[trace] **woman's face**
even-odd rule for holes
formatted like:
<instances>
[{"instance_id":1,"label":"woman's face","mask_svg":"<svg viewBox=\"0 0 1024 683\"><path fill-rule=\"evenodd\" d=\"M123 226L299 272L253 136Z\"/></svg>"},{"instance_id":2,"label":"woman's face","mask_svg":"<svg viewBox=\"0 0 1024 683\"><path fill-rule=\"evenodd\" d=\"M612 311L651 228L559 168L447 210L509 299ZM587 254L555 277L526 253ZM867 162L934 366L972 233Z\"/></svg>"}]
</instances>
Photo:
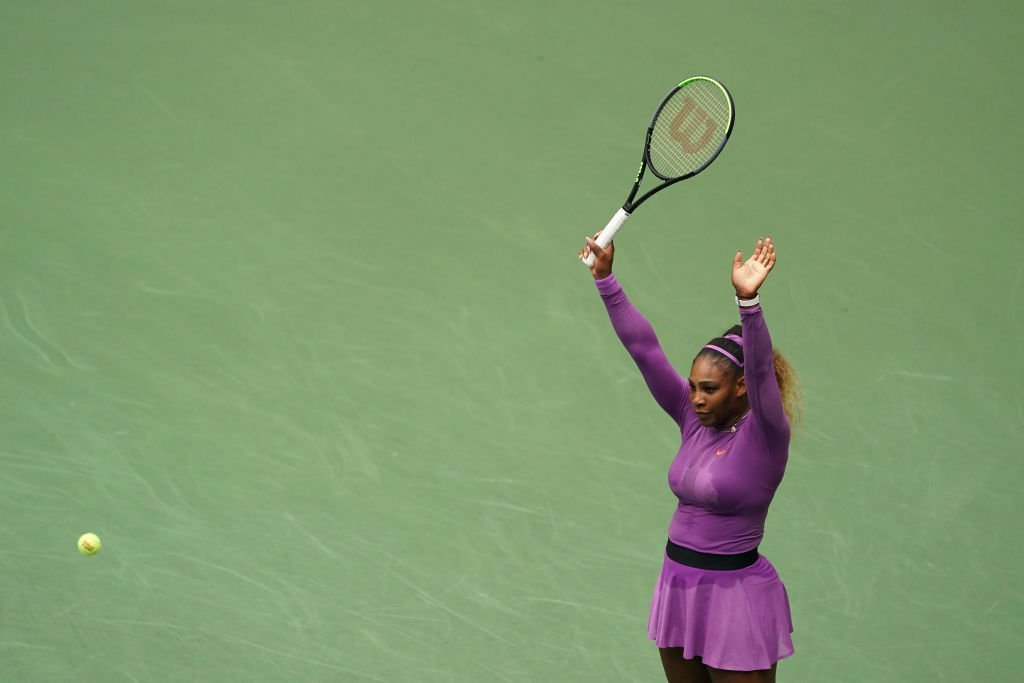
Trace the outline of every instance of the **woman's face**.
<instances>
[{"instance_id":1,"label":"woman's face","mask_svg":"<svg viewBox=\"0 0 1024 683\"><path fill-rule=\"evenodd\" d=\"M732 374L722 364L706 356L695 358L689 378L689 396L691 404L701 424L708 427L723 428L740 418L747 410L745 383L741 373Z\"/></svg>"}]
</instances>

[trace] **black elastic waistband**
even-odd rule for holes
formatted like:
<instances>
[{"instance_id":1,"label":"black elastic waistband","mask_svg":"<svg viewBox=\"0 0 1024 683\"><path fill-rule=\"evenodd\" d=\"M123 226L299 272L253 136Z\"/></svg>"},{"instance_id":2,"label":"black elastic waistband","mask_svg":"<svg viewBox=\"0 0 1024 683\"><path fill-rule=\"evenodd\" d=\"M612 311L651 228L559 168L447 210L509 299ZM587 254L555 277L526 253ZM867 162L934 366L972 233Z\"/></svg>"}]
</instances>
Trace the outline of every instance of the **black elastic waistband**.
<instances>
[{"instance_id":1,"label":"black elastic waistband","mask_svg":"<svg viewBox=\"0 0 1024 683\"><path fill-rule=\"evenodd\" d=\"M667 556L675 562L695 568L711 570L735 570L745 568L754 564L759 556L757 548L738 554L714 554L701 552L678 545L669 540L666 547Z\"/></svg>"}]
</instances>

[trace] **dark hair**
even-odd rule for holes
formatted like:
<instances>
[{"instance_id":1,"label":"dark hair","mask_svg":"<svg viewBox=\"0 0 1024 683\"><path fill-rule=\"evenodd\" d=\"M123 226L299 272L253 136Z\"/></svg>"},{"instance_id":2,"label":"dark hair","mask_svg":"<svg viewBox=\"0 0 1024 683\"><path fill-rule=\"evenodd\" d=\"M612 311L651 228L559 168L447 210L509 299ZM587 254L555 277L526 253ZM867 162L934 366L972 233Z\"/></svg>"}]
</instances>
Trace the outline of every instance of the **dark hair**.
<instances>
[{"instance_id":1,"label":"dark hair","mask_svg":"<svg viewBox=\"0 0 1024 683\"><path fill-rule=\"evenodd\" d=\"M740 364L744 363L743 347L740 343L726 336L729 335L742 338L742 329L740 325L734 325L720 336L712 339L700 350L694 360L704 357L711 359L714 364L721 367L732 375L739 377L742 373L742 368Z\"/></svg>"},{"instance_id":2,"label":"dark hair","mask_svg":"<svg viewBox=\"0 0 1024 683\"><path fill-rule=\"evenodd\" d=\"M721 367L733 377L742 376L743 370L729 355L733 356L740 363L744 363L743 347L740 343L726 336L742 337L742 329L740 325L734 325L720 336L711 340L699 351L694 360L704 357L708 358L716 365ZM773 367L782 398L785 411L793 425L799 421L802 403L796 374L792 366L779 350L773 348ZM717 347L720 351L709 347Z\"/></svg>"}]
</instances>

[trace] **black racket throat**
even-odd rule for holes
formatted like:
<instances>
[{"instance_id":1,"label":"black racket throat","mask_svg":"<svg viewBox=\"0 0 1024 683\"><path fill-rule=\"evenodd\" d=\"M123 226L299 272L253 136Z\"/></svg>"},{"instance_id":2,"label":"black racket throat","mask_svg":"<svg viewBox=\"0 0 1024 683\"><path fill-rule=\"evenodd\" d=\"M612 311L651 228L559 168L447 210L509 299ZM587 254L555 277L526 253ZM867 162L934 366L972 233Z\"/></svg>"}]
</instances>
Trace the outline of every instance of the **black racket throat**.
<instances>
[{"instance_id":1,"label":"black racket throat","mask_svg":"<svg viewBox=\"0 0 1024 683\"><path fill-rule=\"evenodd\" d=\"M647 165L645 160L635 183L630 193L622 207L627 213L631 213L645 201L656 193L663 189L688 178L693 176L684 176L666 180L659 185L649 190L636 199Z\"/></svg>"}]
</instances>

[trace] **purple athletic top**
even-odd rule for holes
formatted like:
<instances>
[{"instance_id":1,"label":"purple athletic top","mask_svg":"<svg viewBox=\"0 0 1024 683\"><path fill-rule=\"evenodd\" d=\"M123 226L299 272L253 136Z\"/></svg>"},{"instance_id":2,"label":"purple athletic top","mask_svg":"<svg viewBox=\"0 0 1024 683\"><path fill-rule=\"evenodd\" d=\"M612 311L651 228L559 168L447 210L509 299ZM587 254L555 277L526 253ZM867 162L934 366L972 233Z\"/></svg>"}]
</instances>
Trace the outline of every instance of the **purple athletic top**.
<instances>
[{"instance_id":1,"label":"purple athletic top","mask_svg":"<svg viewBox=\"0 0 1024 683\"><path fill-rule=\"evenodd\" d=\"M774 373L771 342L760 305L740 308L744 354L744 373L751 411L732 427L724 430L701 425L689 401L689 382L671 366L649 322L631 303L614 275L596 282L616 333L638 367L656 401L678 425L683 439L668 472L669 486L679 500L667 533L672 542L701 552L727 554L744 552L758 546L763 536L765 518L775 492L782 479L788 456L790 428Z\"/></svg>"}]
</instances>

